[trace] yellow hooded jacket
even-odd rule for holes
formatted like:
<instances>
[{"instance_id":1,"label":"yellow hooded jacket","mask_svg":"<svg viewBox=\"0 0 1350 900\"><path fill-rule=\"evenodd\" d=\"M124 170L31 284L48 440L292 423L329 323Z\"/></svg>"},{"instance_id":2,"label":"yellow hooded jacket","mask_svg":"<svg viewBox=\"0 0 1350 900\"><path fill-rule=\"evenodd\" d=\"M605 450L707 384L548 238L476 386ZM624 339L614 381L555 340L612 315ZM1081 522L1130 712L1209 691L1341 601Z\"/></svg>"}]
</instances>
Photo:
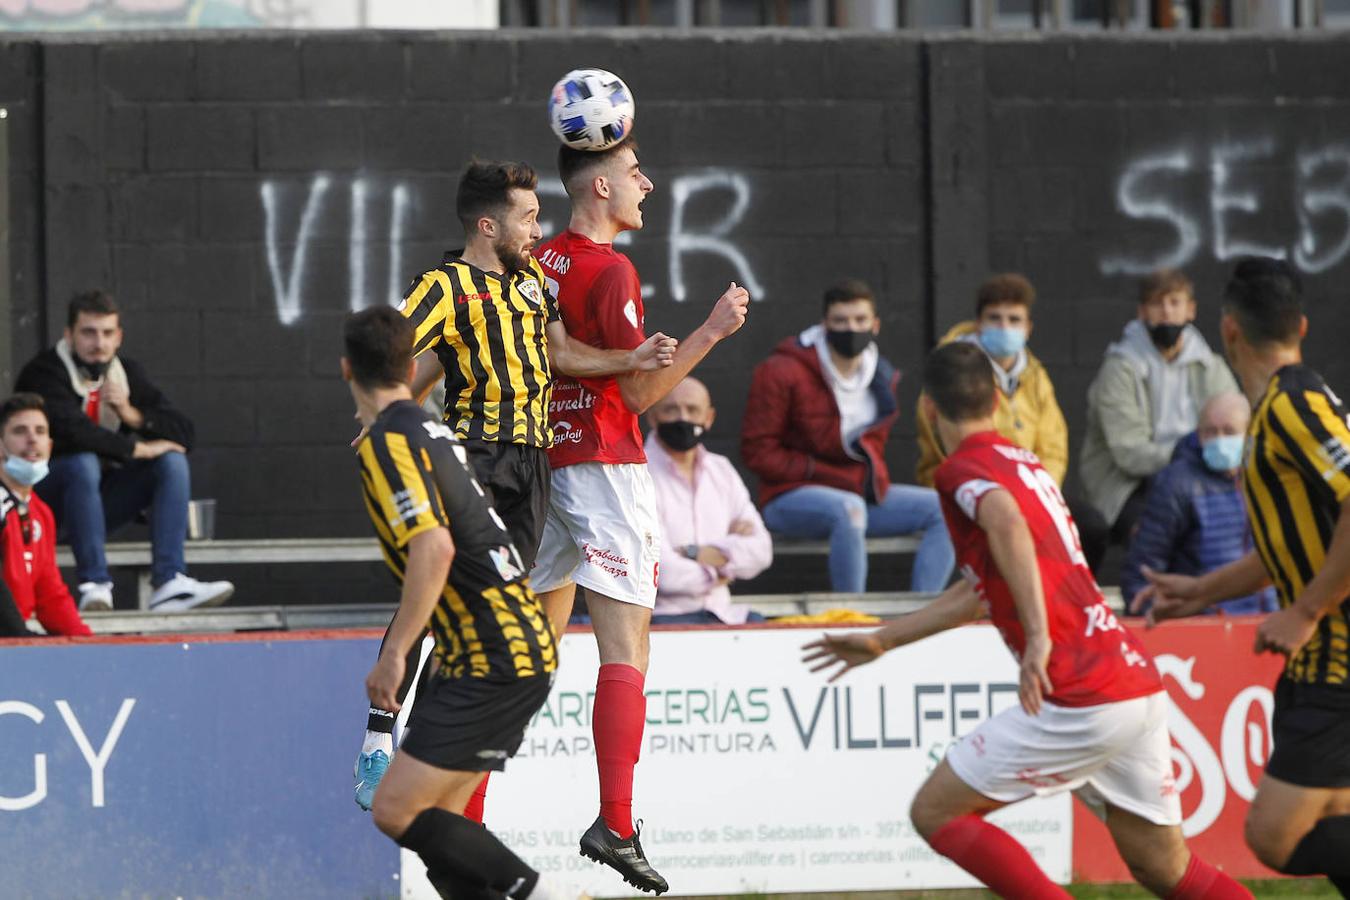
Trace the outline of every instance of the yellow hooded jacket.
<instances>
[{"instance_id":1,"label":"yellow hooded jacket","mask_svg":"<svg viewBox=\"0 0 1350 900\"><path fill-rule=\"evenodd\" d=\"M1047 471L1062 485L1068 465L1068 441L1067 426L1047 371L1035 356L1027 349L1027 365L1019 377L1015 393L1010 396L1001 393L993 415L996 429L1006 439L1036 454ZM920 413L918 417L918 441L920 457L916 467L916 480L919 485L932 486L934 469L947 456L932 426ZM954 326L939 342L945 344L977 333L977 322L967 321Z\"/></svg>"}]
</instances>

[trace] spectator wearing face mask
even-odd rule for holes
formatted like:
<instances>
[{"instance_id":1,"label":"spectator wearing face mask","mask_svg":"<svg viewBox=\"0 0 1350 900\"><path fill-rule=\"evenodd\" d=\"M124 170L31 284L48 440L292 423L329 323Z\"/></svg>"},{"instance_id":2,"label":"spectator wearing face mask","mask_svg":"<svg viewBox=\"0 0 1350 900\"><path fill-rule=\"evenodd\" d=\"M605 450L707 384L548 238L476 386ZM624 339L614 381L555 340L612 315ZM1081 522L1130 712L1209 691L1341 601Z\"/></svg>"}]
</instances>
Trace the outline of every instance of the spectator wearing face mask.
<instances>
[{"instance_id":1,"label":"spectator wearing face mask","mask_svg":"<svg viewBox=\"0 0 1350 900\"><path fill-rule=\"evenodd\" d=\"M658 589L652 624L739 624L764 618L744 605L732 603L728 585L734 581L751 578L765 570L772 561L772 539L731 461L702 447L702 440L716 417L707 388L695 378L687 377L649 411L645 451L655 488L662 532Z\"/></svg>"},{"instance_id":2,"label":"spectator wearing face mask","mask_svg":"<svg viewBox=\"0 0 1350 900\"><path fill-rule=\"evenodd\" d=\"M1214 395L1238 390L1233 377L1222 357L1213 352L1194 323L1197 306L1190 280L1177 270L1162 270L1141 281L1136 318L1126 324L1120 341L1111 344L1088 393L1087 432L1081 456L1080 475L1089 500L1109 525L1112 542L1128 544L1146 500L1150 478L1168 464L1178 441L1196 428L1200 409Z\"/></svg>"},{"instance_id":3,"label":"spectator wearing face mask","mask_svg":"<svg viewBox=\"0 0 1350 900\"><path fill-rule=\"evenodd\" d=\"M945 587L953 569L954 555L936 492L928 487L892 484L884 458L885 445L899 412L896 390L900 373L880 354L875 342L881 326L873 293L865 283L850 278L825 291L823 321L779 343L770 357L755 368L742 428L741 452L746 465L759 477L764 521L771 531L795 538L829 539L829 576L834 591L859 592L865 590L867 570L866 537L922 534L911 575L911 590L936 593Z\"/></svg>"},{"instance_id":4,"label":"spectator wearing face mask","mask_svg":"<svg viewBox=\"0 0 1350 900\"><path fill-rule=\"evenodd\" d=\"M1036 296L1033 285L1022 274L1006 273L992 276L981 285L976 296L975 319L955 324L942 339L941 344L959 341L977 345L988 358L999 389L993 419L999 434L1009 441L1033 452L1062 489L1068 467L1069 445L1067 427L1049 373L1027 346L1033 327L1032 311ZM1066 500L1079 530L1084 556L1095 571L1107 546L1107 526L1090 503L1070 496ZM916 482L931 487L934 470L947 454L931 423L921 415L917 417L920 458L916 467Z\"/></svg>"},{"instance_id":5,"label":"spectator wearing face mask","mask_svg":"<svg viewBox=\"0 0 1350 900\"><path fill-rule=\"evenodd\" d=\"M1245 397L1235 392L1216 395L1204 405L1197 430L1178 441L1171 462L1155 476L1121 573L1122 595L1131 600L1148 584L1142 569L1174 574L1201 575L1235 561L1254 549L1239 479L1251 409ZM1234 614L1272 612L1279 606L1272 587L1259 592L1220 603L1208 608ZM1141 605L1131 611L1146 614L1148 607Z\"/></svg>"}]
</instances>

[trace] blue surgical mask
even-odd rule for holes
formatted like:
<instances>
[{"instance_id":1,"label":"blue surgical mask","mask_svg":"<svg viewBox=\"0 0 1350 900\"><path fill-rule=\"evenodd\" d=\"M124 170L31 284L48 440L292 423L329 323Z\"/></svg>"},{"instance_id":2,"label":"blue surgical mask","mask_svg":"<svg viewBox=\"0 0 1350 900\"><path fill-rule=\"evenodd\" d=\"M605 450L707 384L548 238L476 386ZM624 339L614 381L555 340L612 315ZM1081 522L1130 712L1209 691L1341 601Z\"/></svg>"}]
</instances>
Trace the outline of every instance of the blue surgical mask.
<instances>
[{"instance_id":1,"label":"blue surgical mask","mask_svg":"<svg viewBox=\"0 0 1350 900\"><path fill-rule=\"evenodd\" d=\"M18 456L8 456L4 463L3 469L9 476L22 485L30 487L39 482L47 476L49 471L49 463L45 460L33 462Z\"/></svg>"},{"instance_id":2,"label":"blue surgical mask","mask_svg":"<svg viewBox=\"0 0 1350 900\"><path fill-rule=\"evenodd\" d=\"M1027 335L1023 329L1015 328L1006 328L984 327L979 331L979 339L981 346L994 358L1004 358L1014 356L1021 352L1025 345Z\"/></svg>"},{"instance_id":3,"label":"blue surgical mask","mask_svg":"<svg viewBox=\"0 0 1350 900\"><path fill-rule=\"evenodd\" d=\"M1245 435L1221 435L1210 440L1202 445L1202 453L1205 464L1215 472L1226 473L1239 468L1242 462L1245 444Z\"/></svg>"}]
</instances>

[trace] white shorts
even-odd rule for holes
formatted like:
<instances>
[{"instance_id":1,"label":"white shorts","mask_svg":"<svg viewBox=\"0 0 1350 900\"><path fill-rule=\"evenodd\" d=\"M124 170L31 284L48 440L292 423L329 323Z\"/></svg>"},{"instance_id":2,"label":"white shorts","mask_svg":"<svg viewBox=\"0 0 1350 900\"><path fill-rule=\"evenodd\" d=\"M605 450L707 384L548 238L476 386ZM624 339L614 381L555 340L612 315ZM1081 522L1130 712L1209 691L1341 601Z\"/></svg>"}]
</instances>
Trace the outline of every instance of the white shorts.
<instances>
[{"instance_id":1,"label":"white shorts","mask_svg":"<svg viewBox=\"0 0 1350 900\"><path fill-rule=\"evenodd\" d=\"M1066 707L1045 703L1038 717L1029 716L1016 705L987 720L950 750L946 758L956 775L973 789L992 799L1011 803L1033 795L1045 796L1071 790L1102 818L1107 803L1160 825L1180 825L1181 808L1172 773L1171 744L1166 723L1167 701L1163 691L1148 696L1090 707Z\"/></svg>"},{"instance_id":2,"label":"white shorts","mask_svg":"<svg viewBox=\"0 0 1350 900\"><path fill-rule=\"evenodd\" d=\"M654 486L646 464L579 463L552 471L550 504L531 581L536 592L549 591L573 582L604 596L651 609L655 605L660 536Z\"/></svg>"}]
</instances>

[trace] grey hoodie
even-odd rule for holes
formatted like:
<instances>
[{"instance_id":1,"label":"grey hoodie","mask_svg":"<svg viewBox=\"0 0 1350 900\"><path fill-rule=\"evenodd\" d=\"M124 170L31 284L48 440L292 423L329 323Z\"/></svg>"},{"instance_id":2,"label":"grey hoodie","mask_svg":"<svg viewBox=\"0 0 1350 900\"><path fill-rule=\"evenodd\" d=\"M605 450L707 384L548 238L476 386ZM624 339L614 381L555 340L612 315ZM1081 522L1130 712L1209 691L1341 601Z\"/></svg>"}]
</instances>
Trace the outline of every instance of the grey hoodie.
<instances>
[{"instance_id":1,"label":"grey hoodie","mask_svg":"<svg viewBox=\"0 0 1350 900\"><path fill-rule=\"evenodd\" d=\"M1238 389L1226 362L1212 350L1193 324L1183 331L1183 348L1178 358L1168 363L1154 346L1143 323L1136 319L1125 325L1121 340L1109 346L1101 368L1088 391L1088 424L1079 470L1088 498L1109 523L1114 523L1131 493L1146 478L1161 470L1169 461L1176 441L1196 428L1201 407L1213 395Z\"/></svg>"}]
</instances>

